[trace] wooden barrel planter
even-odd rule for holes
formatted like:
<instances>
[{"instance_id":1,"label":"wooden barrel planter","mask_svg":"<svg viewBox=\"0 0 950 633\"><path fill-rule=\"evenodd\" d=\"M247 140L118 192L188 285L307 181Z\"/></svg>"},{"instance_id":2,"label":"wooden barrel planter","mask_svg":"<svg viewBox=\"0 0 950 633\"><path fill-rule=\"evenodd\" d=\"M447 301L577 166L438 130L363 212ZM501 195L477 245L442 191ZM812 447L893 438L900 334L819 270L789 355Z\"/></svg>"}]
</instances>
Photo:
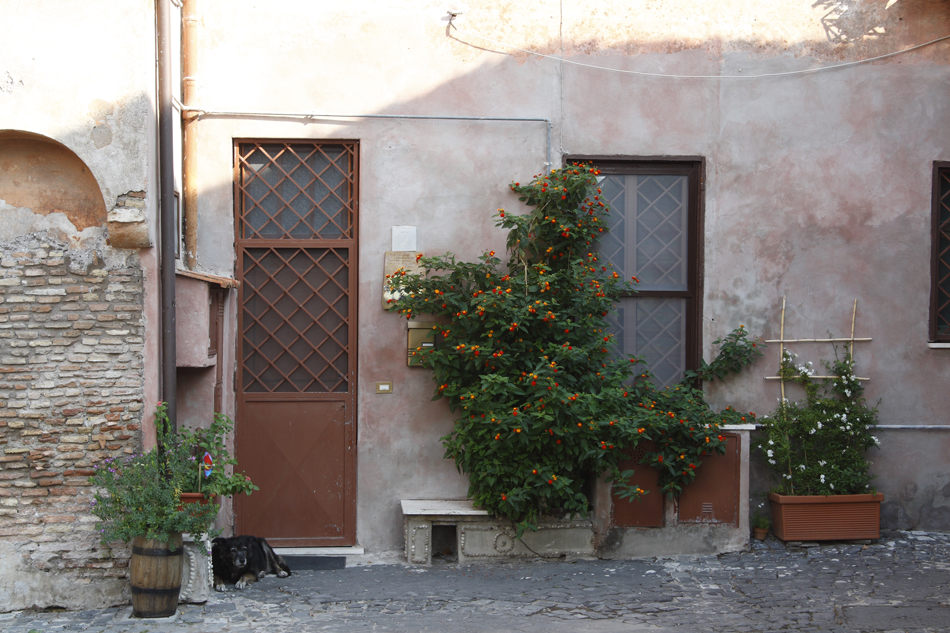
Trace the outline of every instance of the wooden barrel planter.
<instances>
[{"instance_id":1,"label":"wooden barrel planter","mask_svg":"<svg viewBox=\"0 0 950 633\"><path fill-rule=\"evenodd\" d=\"M132 555L130 565L130 575L133 613L133 617L146 618L170 617L176 613L182 580L182 565L183 545L182 536L179 532L166 542L142 537L135 537L132 544Z\"/></svg>"}]
</instances>

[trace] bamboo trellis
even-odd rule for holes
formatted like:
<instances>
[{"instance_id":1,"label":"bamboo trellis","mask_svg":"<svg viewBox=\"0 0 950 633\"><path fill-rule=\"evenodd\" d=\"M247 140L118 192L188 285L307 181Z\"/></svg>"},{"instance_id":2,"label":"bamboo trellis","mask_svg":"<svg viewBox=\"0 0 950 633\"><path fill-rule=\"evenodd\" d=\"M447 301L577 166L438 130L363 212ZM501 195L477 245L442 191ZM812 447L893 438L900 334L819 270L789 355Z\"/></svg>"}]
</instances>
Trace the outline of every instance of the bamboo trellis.
<instances>
[{"instance_id":1,"label":"bamboo trellis","mask_svg":"<svg viewBox=\"0 0 950 633\"><path fill-rule=\"evenodd\" d=\"M873 338L858 338L854 337L857 302L855 298L852 313L851 336L846 338L823 338L785 339L784 333L785 325L786 297L783 295L780 330L780 339L765 340L766 343L779 343L780 366L784 357L785 343L824 343L847 342L849 355L853 358L854 342L869 342ZM785 402L785 381L782 376L766 376L765 380L781 380L781 402ZM833 379L838 377L818 375L809 378L818 379ZM868 377L854 377L859 381L870 381Z\"/></svg>"}]
</instances>

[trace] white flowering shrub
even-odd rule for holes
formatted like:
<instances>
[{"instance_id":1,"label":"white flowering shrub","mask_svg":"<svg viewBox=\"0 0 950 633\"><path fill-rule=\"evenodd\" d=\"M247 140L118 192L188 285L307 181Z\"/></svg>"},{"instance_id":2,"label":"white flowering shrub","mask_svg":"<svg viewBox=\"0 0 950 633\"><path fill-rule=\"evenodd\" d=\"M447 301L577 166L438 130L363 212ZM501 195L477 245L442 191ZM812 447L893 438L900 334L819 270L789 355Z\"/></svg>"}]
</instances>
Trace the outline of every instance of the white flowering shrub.
<instances>
[{"instance_id":1,"label":"white flowering shrub","mask_svg":"<svg viewBox=\"0 0 950 633\"><path fill-rule=\"evenodd\" d=\"M760 419L762 427L754 443L771 467L778 483L772 490L785 495L826 495L866 493L872 491L866 451L880 442L871 433L877 422L877 409L868 407L863 397L863 387L854 376L854 360L847 352L843 359L837 359L837 348L835 361L824 365L833 379L816 379L810 364L796 365L794 354L784 349L780 372L784 380L802 385L805 391L805 399L797 402L782 401L773 413Z\"/></svg>"}]
</instances>

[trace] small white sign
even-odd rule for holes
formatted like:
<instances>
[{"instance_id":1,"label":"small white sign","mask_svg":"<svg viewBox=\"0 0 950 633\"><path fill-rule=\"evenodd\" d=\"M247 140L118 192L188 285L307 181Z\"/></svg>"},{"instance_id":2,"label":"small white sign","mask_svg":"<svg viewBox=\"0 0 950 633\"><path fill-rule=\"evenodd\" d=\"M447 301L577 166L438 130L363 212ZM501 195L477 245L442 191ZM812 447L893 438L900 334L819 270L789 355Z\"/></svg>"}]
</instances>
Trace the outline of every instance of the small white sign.
<instances>
[{"instance_id":1,"label":"small white sign","mask_svg":"<svg viewBox=\"0 0 950 633\"><path fill-rule=\"evenodd\" d=\"M416 226L392 226L392 251L416 251Z\"/></svg>"}]
</instances>

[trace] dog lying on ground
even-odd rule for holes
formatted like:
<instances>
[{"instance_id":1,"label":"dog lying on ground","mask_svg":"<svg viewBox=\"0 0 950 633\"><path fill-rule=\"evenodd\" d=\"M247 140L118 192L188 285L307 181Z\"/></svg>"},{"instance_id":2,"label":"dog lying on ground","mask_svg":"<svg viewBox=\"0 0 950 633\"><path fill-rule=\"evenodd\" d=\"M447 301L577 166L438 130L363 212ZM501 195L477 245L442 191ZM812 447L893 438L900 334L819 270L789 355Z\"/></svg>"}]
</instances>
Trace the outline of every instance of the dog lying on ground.
<instances>
[{"instance_id":1,"label":"dog lying on ground","mask_svg":"<svg viewBox=\"0 0 950 633\"><path fill-rule=\"evenodd\" d=\"M228 584L233 584L238 589L242 589L268 574L275 574L281 578L289 576L291 572L289 567L281 556L277 554L263 538L243 535L229 538L217 537L212 542L212 563L214 588L218 591L225 591Z\"/></svg>"}]
</instances>

